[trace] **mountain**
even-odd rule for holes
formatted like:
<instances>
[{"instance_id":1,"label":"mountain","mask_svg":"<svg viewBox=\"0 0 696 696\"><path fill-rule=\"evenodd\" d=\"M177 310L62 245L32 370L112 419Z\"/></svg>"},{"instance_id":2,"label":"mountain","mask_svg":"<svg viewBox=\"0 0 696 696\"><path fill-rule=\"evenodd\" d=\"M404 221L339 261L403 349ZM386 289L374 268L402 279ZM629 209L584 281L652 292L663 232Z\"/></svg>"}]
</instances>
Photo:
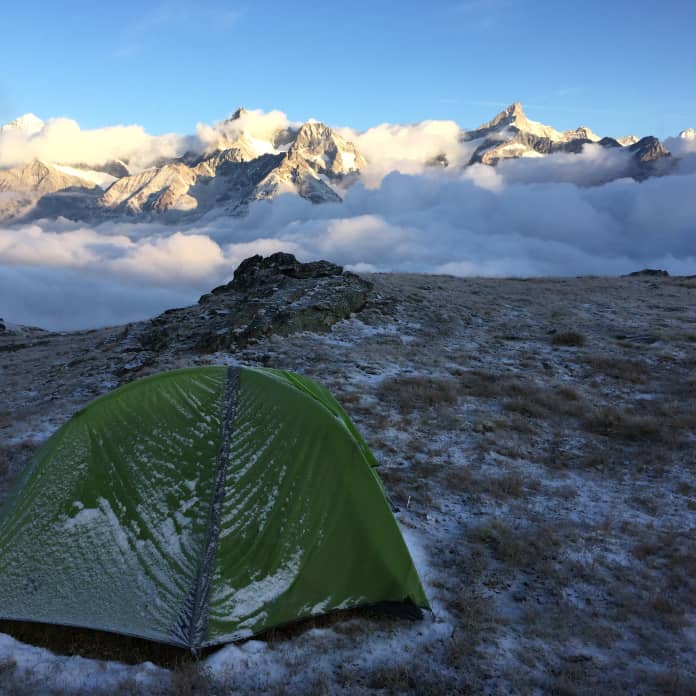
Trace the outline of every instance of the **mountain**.
<instances>
[{"instance_id":1,"label":"mountain","mask_svg":"<svg viewBox=\"0 0 696 696\"><path fill-rule=\"evenodd\" d=\"M285 151L278 148L287 133L279 134L275 141L260 141L244 133L233 141L222 138L212 153L194 158L189 154L174 162L133 175L123 177L110 186L97 202L102 209L133 214L171 211L186 212L202 215L214 210L234 214L243 213L251 201L271 199L283 193L293 193L316 203L341 201L341 196L331 185L340 184L345 177L358 174L365 161L353 144L348 142L325 124L310 122L301 126ZM230 120L239 119L242 112L237 111Z\"/></svg>"},{"instance_id":2,"label":"mountain","mask_svg":"<svg viewBox=\"0 0 696 696\"><path fill-rule=\"evenodd\" d=\"M692 128L688 128L680 132L679 137L686 140L696 140L696 130Z\"/></svg>"},{"instance_id":3,"label":"mountain","mask_svg":"<svg viewBox=\"0 0 696 696\"><path fill-rule=\"evenodd\" d=\"M469 164L481 163L494 166L502 160L525 157L540 157L559 152L579 154L586 145L597 145L603 148L625 148L631 156L626 162L625 175L640 180L663 173L667 166L656 164L657 160L670 157L669 151L655 138L650 136L640 140L632 136L618 140L599 136L586 126L581 126L574 130L559 131L550 126L528 119L520 102L515 102L502 111L491 120L473 131L465 132L461 140L480 143L472 155Z\"/></svg>"},{"instance_id":4,"label":"mountain","mask_svg":"<svg viewBox=\"0 0 696 696\"><path fill-rule=\"evenodd\" d=\"M121 218L176 222L221 215L244 215L253 201L271 200L282 194L296 195L313 203L340 202L345 192L370 165L357 146L326 124L311 120L303 124L283 125L260 132L253 127L254 113L241 108L209 130L205 140L187 139L192 147L179 157L157 159L149 168L140 171L124 160L111 160L95 166L79 162L46 162L33 159L22 165L0 171L0 221L19 221L58 216L95 222ZM619 177L631 177L638 180L669 173L675 159L657 138L629 136L616 139L597 135L588 126L562 131L528 118L520 102L515 102L476 129L459 131L459 142L471 149L464 167L476 164L495 166L509 159L542 158L556 153L581 154L588 145L620 153L618 164L608 174L599 173L593 184ZM30 113L0 127L0 139L32 139L43 132L45 122ZM446 153L435 151L423 159L423 165L441 168L451 166ZM696 137L693 129L686 129L680 137L688 139Z\"/></svg>"}]
</instances>

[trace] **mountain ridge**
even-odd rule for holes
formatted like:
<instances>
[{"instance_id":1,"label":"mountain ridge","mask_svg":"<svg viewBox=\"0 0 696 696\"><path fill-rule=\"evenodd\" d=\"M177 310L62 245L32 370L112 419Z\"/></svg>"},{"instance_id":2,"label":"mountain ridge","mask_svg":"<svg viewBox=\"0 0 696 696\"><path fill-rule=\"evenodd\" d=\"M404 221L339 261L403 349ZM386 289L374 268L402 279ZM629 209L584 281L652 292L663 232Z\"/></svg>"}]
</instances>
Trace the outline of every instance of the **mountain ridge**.
<instances>
[{"instance_id":1,"label":"mountain ridge","mask_svg":"<svg viewBox=\"0 0 696 696\"><path fill-rule=\"evenodd\" d=\"M244 215L253 201L272 200L282 194L296 195L313 203L340 203L346 190L359 180L370 163L356 144L326 124L313 120L300 124L281 125L261 134L252 132L247 125L252 113L240 107L218 125L206 146L199 152L190 149L177 157L161 158L151 166L137 171L125 160L111 160L95 167L79 162L49 162L36 159L12 168L0 169L0 190L10 195L0 202L0 221L22 222L41 217L60 216L77 220L97 221L118 218L172 222L218 215ZM495 167L508 160L544 157L558 153L579 154L588 146L625 151L625 165L619 174L639 181L668 173L674 161L668 149L655 136L611 138L598 136L588 126L562 131L528 118L521 103L515 101L489 121L472 130L460 130L459 142L474 149L462 168L477 164ZM42 133L45 123L31 113L0 127L0 135L19 132L31 140ZM423 160L423 166L452 167L445 153L435 151ZM681 132L682 139L694 139L693 128Z\"/></svg>"}]
</instances>

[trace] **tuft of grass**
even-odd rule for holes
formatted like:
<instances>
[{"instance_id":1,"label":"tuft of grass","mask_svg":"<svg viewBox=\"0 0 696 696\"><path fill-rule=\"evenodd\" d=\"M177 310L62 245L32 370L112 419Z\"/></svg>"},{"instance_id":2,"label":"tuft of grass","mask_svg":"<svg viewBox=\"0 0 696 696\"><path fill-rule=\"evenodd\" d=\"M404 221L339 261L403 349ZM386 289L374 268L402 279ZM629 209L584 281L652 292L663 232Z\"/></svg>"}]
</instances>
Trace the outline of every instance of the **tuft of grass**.
<instances>
[{"instance_id":1,"label":"tuft of grass","mask_svg":"<svg viewBox=\"0 0 696 696\"><path fill-rule=\"evenodd\" d=\"M394 405L404 415L433 408L439 411L444 411L446 407L453 405L457 402L458 394L456 384L453 380L446 378L419 376L398 376L382 382L379 388L378 395L380 400Z\"/></svg>"},{"instance_id":2,"label":"tuft of grass","mask_svg":"<svg viewBox=\"0 0 696 696\"><path fill-rule=\"evenodd\" d=\"M665 435L663 425L660 420L652 416L631 414L619 410L613 407L604 407L596 410L584 421L585 429L589 432L607 437L633 441L651 440L658 441L663 440Z\"/></svg>"},{"instance_id":3,"label":"tuft of grass","mask_svg":"<svg viewBox=\"0 0 696 696\"><path fill-rule=\"evenodd\" d=\"M524 479L520 473L516 471L510 471L502 475L491 480L491 493L496 497L500 499L515 498L521 498L526 494L525 483Z\"/></svg>"},{"instance_id":4,"label":"tuft of grass","mask_svg":"<svg viewBox=\"0 0 696 696\"><path fill-rule=\"evenodd\" d=\"M595 372L614 379L635 384L640 384L645 382L650 372L647 365L643 361L609 356L585 356L582 361L586 364Z\"/></svg>"},{"instance_id":5,"label":"tuft of grass","mask_svg":"<svg viewBox=\"0 0 696 696\"><path fill-rule=\"evenodd\" d=\"M513 568L530 569L544 573L546 564L555 557L560 541L556 536L551 525L546 525L513 529L498 520L485 522L471 530L472 540L484 544L490 548L495 558Z\"/></svg>"},{"instance_id":6,"label":"tuft of grass","mask_svg":"<svg viewBox=\"0 0 696 696\"><path fill-rule=\"evenodd\" d=\"M565 332L560 332L553 335L551 342L553 346L564 347L580 347L586 345L586 337L582 334L576 331L563 331Z\"/></svg>"}]
</instances>

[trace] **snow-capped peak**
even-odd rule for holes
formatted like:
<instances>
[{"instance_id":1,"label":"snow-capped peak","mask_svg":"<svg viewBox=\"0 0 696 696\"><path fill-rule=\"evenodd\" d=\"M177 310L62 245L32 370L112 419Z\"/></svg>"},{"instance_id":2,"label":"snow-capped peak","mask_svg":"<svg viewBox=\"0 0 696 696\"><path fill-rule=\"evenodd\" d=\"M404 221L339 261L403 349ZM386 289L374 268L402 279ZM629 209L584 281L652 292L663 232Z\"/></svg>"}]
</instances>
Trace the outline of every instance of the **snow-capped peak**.
<instances>
[{"instance_id":1,"label":"snow-capped peak","mask_svg":"<svg viewBox=\"0 0 696 696\"><path fill-rule=\"evenodd\" d=\"M42 120L32 113L28 113L1 126L0 127L0 132L5 133L15 131L19 131L28 135L32 135L39 132L43 128L44 124Z\"/></svg>"},{"instance_id":2,"label":"snow-capped peak","mask_svg":"<svg viewBox=\"0 0 696 696\"><path fill-rule=\"evenodd\" d=\"M696 130L693 128L688 128L680 132L679 137L686 140L696 140Z\"/></svg>"},{"instance_id":3,"label":"snow-capped peak","mask_svg":"<svg viewBox=\"0 0 696 696\"><path fill-rule=\"evenodd\" d=\"M520 102L514 102L498 114L490 121L482 126L481 128L491 128L503 127L511 125L526 124L528 120Z\"/></svg>"},{"instance_id":4,"label":"snow-capped peak","mask_svg":"<svg viewBox=\"0 0 696 696\"><path fill-rule=\"evenodd\" d=\"M475 138L496 133L501 133L510 128L539 137L547 138L553 141L563 141L565 136L550 126L528 119L520 102L514 102L498 114L490 121L481 126L469 136Z\"/></svg>"}]
</instances>

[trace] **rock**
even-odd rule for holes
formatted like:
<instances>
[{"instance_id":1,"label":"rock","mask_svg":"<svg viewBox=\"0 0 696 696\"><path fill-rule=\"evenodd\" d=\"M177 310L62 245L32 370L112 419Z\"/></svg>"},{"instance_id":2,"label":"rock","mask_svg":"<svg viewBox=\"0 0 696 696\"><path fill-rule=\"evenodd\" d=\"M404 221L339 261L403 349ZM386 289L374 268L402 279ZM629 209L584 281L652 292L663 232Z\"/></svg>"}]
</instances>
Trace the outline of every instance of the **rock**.
<instances>
[{"instance_id":1,"label":"rock","mask_svg":"<svg viewBox=\"0 0 696 696\"><path fill-rule=\"evenodd\" d=\"M139 338L140 347L157 353L175 345L205 353L242 348L272 334L283 336L303 331L326 332L337 322L365 307L372 284L328 261L301 263L291 254L279 252L265 258L259 255L244 260L235 271L232 280L201 296L196 306L165 313L150 322Z\"/></svg>"},{"instance_id":2,"label":"rock","mask_svg":"<svg viewBox=\"0 0 696 696\"><path fill-rule=\"evenodd\" d=\"M343 272L343 268L327 261L321 261L306 263L301 263L291 254L278 252L264 259L261 255L256 255L243 261L234 273L233 279L228 287L240 291L246 291L252 288L278 280L283 276L291 278L319 278L331 276L340 276Z\"/></svg>"},{"instance_id":3,"label":"rock","mask_svg":"<svg viewBox=\"0 0 696 696\"><path fill-rule=\"evenodd\" d=\"M670 277L668 271L660 269L651 269L648 268L626 274L624 277L639 277L643 276L648 277Z\"/></svg>"},{"instance_id":4,"label":"rock","mask_svg":"<svg viewBox=\"0 0 696 696\"><path fill-rule=\"evenodd\" d=\"M1 317L0 319L0 334L4 333L6 330L6 326Z\"/></svg>"}]
</instances>

